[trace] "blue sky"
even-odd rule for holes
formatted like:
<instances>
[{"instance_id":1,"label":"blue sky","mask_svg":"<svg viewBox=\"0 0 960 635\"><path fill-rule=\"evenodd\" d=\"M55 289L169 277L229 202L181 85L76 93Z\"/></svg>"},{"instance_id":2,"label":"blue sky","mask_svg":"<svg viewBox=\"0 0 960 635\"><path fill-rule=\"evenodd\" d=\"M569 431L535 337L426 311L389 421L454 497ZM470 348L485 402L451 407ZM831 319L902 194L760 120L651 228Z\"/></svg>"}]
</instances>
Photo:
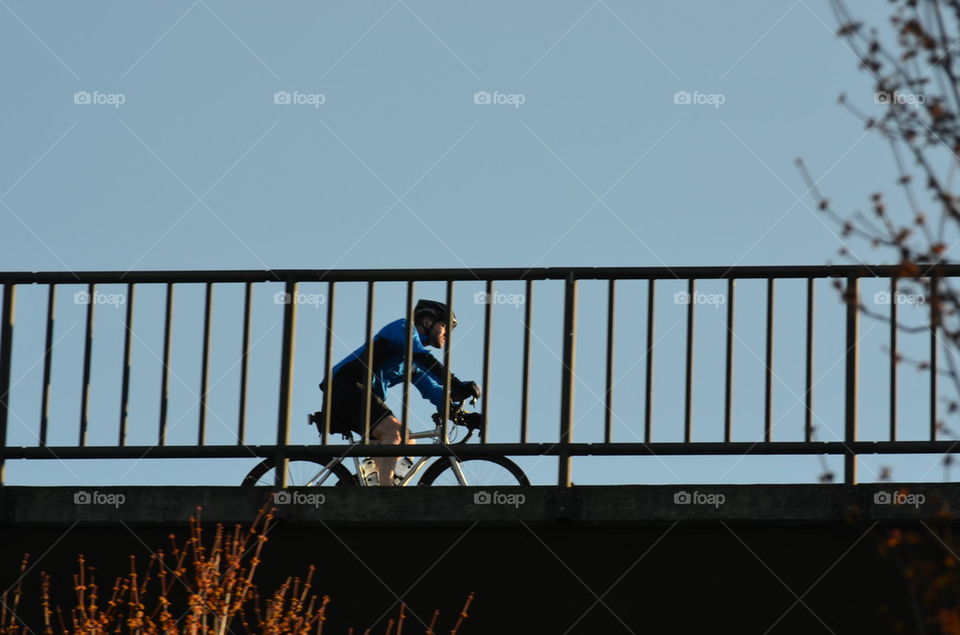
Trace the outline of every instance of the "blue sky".
<instances>
[{"instance_id":1,"label":"blue sky","mask_svg":"<svg viewBox=\"0 0 960 635\"><path fill-rule=\"evenodd\" d=\"M821 264L837 260L838 229L817 212L792 161L801 156L841 212L865 206L871 191L892 189L893 174L886 148L835 101L842 91L870 111L873 87L841 40L826 0L777 0L729 3L527 2L222 2L55 4L2 0L0 42L6 98L0 104L0 269L61 270L744 265ZM817 480L817 459L693 459L590 459L577 462L576 482L781 482ZM8 483L235 483L252 461L161 464L149 461L119 465L49 462L7 465ZM12 440L35 444L44 291L23 289L18 312ZM802 390L802 286L786 284L778 292L777 405L785 439L797 437L803 409L794 405ZM624 284L618 316L619 439L630 440L641 405L643 284ZM577 439L593 439L601 416L604 285L584 283ZM738 317L738 419L744 440L757 433L761 378L763 293L745 282ZM235 406L239 290L218 287L212 374L224 392L212 398L211 442L227 440ZM133 438L147 444L155 431L159 290L144 288L138 299ZM122 311L98 306L93 438L105 443L115 436ZM181 417L182 443L195 436L199 288L179 290L173 415ZM498 305L492 412L502 422L492 439L515 440L521 310ZM724 311L698 307L697 425L701 440L716 439ZM536 365L543 385L534 437L555 434L560 291L546 283L537 299ZM684 310L669 301L682 286L663 285L657 406L665 441L676 434ZM58 323L63 335L55 374L58 416L51 433L74 438L82 312L64 286ZM838 427L842 366L835 364L841 333L836 295L822 284L817 323L826 325L818 354L824 440ZM262 394L252 395L253 432L269 439L279 310L264 287L255 323ZM301 308L294 418L316 408L324 311ZM481 310L469 300L482 287L465 285L457 292L465 320L454 370L464 378L480 376ZM362 290L344 288L338 302L339 356L355 348L362 334ZM863 338L865 393L884 385L881 327ZM896 461L901 478L942 478L933 456ZM378 326L402 312L400 291L385 284L377 305ZM877 400L865 400L863 430L880 438L885 414ZM925 396L925 379L904 371L903 399ZM524 462L541 483L555 478L551 460ZM878 23L886 6L853 1L856 14ZM886 255L851 242L856 259L880 263ZM909 408L904 425L921 435L925 413ZM869 460L861 476L870 481L883 460ZM297 425L296 442L310 443L309 431ZM442 288L423 284L423 294L439 296ZM502 283L504 293L523 291L517 284Z\"/></svg>"}]
</instances>

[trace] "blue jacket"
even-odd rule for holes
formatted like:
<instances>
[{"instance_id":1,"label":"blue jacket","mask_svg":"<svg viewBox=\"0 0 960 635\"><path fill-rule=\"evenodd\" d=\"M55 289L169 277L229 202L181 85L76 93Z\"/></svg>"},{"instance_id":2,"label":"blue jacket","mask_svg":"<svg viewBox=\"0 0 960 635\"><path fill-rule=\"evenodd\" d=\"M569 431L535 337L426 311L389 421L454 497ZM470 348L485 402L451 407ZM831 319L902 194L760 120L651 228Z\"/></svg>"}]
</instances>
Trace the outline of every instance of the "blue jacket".
<instances>
[{"instance_id":1,"label":"blue jacket","mask_svg":"<svg viewBox=\"0 0 960 635\"><path fill-rule=\"evenodd\" d=\"M382 399L386 399L386 388L403 382L405 370L404 366L406 350L406 319L402 318L385 325L373 338L372 391ZM445 368L425 347L416 328L412 332L412 362L411 381L425 399L429 400L439 409L443 404L443 385ZM354 379L362 384L365 379L366 342L364 344L334 366L332 370L335 379ZM451 374L451 387L456 386L461 382ZM320 388L324 390L326 383L325 379Z\"/></svg>"}]
</instances>

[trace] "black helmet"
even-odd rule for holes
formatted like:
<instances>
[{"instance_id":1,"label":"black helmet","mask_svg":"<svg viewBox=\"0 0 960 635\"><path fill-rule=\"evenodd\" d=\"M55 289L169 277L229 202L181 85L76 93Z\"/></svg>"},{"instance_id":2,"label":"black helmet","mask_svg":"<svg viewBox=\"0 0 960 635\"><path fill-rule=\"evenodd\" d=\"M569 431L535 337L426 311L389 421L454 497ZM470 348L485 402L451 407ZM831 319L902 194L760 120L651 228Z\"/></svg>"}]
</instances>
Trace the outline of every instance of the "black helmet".
<instances>
[{"instance_id":1,"label":"black helmet","mask_svg":"<svg viewBox=\"0 0 960 635\"><path fill-rule=\"evenodd\" d=\"M422 315L428 315L439 321L446 323L451 329L455 328L457 324L456 316L448 308L446 304L434 300L420 299L417 303L414 312L414 319L417 320Z\"/></svg>"}]
</instances>

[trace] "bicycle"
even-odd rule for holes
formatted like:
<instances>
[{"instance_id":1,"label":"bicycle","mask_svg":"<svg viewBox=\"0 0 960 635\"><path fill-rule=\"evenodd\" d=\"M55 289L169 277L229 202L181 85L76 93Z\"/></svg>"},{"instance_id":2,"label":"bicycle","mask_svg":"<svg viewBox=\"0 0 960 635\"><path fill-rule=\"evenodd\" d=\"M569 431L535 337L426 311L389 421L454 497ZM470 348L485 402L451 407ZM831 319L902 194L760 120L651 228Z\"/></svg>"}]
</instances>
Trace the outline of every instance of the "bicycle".
<instances>
[{"instance_id":1,"label":"bicycle","mask_svg":"<svg viewBox=\"0 0 960 635\"><path fill-rule=\"evenodd\" d=\"M405 457L398 459L395 471L394 483L398 486L408 486L422 469L430 463L418 482L419 486L446 485L514 486L531 484L525 474L517 464L505 456L498 455L489 457L423 456L417 458ZM352 473L344 464L344 456L297 459L288 459L288 485L293 486L366 486L379 485L377 468L372 458L352 457L356 469ZM275 483L275 459L267 458L253 468L243 480L242 486L262 486L273 487ZM467 443L479 428L476 423L479 413L463 411L462 404L451 404L450 419L456 426L467 427L468 433L462 440L451 443L457 445ZM411 439L432 439L435 444L451 445L449 429L443 425L440 413L433 413L435 428L408 434ZM308 414L308 425L315 425L322 437L323 412ZM351 430L341 434L353 447L359 444Z\"/></svg>"}]
</instances>

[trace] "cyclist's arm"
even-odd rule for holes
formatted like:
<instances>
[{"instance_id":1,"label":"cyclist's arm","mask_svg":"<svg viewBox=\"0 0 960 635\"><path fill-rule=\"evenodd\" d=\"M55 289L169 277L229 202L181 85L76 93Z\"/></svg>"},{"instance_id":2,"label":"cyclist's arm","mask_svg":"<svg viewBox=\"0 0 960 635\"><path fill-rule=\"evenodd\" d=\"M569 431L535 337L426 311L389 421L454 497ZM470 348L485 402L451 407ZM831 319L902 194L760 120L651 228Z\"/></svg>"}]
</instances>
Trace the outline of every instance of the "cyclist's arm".
<instances>
[{"instance_id":1,"label":"cyclist's arm","mask_svg":"<svg viewBox=\"0 0 960 635\"><path fill-rule=\"evenodd\" d=\"M414 355L413 360L412 382L418 389L423 397L431 401L439 410L443 405L443 383L446 371L444 366L431 353ZM451 390L462 383L455 375L451 374Z\"/></svg>"},{"instance_id":2,"label":"cyclist's arm","mask_svg":"<svg viewBox=\"0 0 960 635\"><path fill-rule=\"evenodd\" d=\"M411 379L413 384L424 398L430 401L439 411L443 405L443 386L442 381L438 381L432 374L419 367L415 361L411 375Z\"/></svg>"},{"instance_id":3,"label":"cyclist's arm","mask_svg":"<svg viewBox=\"0 0 960 635\"><path fill-rule=\"evenodd\" d=\"M437 360L421 342L414 329L412 345L413 361L411 375L411 381L423 397L435 405L439 410L443 405L443 384L445 373L445 368L442 363ZM387 325L377 335L387 340L395 349L401 351L406 351L406 319L399 319ZM461 382L457 377L451 374L451 387L458 386Z\"/></svg>"}]
</instances>

